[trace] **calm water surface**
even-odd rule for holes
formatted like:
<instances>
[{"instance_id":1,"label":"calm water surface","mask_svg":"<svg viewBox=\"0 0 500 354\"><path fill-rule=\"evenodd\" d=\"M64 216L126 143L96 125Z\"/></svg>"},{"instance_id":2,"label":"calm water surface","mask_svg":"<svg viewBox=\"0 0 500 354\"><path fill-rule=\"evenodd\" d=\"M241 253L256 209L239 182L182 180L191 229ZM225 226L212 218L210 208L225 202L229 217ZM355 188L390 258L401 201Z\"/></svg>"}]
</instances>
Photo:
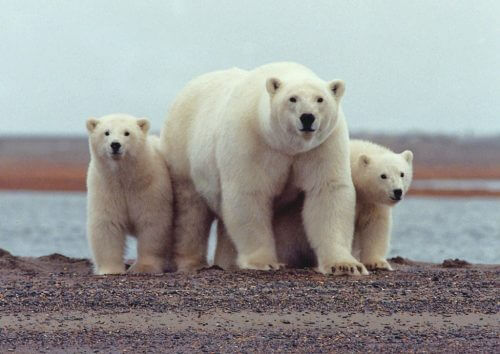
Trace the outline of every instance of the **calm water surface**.
<instances>
[{"instance_id":1,"label":"calm water surface","mask_svg":"<svg viewBox=\"0 0 500 354\"><path fill-rule=\"evenodd\" d=\"M410 197L394 208L394 221L392 245L390 256L400 255L414 260L439 262L447 258L462 258L474 263L500 264L500 199L441 198ZM6 249L15 255L28 256L39 256L57 252L72 257L91 257L85 234L86 202L85 193L0 192L0 248ZM130 238L127 258L135 258L135 241Z\"/></svg>"}]
</instances>

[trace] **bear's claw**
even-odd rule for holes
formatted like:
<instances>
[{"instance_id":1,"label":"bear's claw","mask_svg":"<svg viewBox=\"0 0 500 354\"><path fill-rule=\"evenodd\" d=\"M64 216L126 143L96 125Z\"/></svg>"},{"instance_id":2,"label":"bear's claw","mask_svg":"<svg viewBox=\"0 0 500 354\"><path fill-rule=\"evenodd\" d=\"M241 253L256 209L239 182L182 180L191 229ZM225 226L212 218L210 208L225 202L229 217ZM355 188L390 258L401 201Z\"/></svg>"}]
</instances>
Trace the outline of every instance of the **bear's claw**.
<instances>
[{"instance_id":1,"label":"bear's claw","mask_svg":"<svg viewBox=\"0 0 500 354\"><path fill-rule=\"evenodd\" d=\"M315 270L323 274L344 275L357 275L355 276L364 275L370 274L363 264L357 262L355 263L351 261L347 261L345 262L341 262L334 265L329 266L317 267Z\"/></svg>"},{"instance_id":2,"label":"bear's claw","mask_svg":"<svg viewBox=\"0 0 500 354\"><path fill-rule=\"evenodd\" d=\"M253 263L248 263L244 266L239 268L242 268L240 269L260 270L268 271L273 270L279 270L283 268L284 268L284 264L280 263L263 264Z\"/></svg>"}]
</instances>

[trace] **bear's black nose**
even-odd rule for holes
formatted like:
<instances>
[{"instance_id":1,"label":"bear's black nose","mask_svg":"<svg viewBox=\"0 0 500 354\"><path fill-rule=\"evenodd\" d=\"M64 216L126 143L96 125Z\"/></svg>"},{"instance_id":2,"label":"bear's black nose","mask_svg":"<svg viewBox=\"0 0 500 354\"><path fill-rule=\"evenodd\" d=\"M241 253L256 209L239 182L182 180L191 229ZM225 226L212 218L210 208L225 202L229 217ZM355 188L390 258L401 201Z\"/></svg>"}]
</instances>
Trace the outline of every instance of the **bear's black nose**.
<instances>
[{"instance_id":1,"label":"bear's black nose","mask_svg":"<svg viewBox=\"0 0 500 354\"><path fill-rule=\"evenodd\" d=\"M112 142L110 145L113 151L113 153L117 153L121 147L121 144L118 142Z\"/></svg>"},{"instance_id":2,"label":"bear's black nose","mask_svg":"<svg viewBox=\"0 0 500 354\"><path fill-rule=\"evenodd\" d=\"M305 113L300 116L300 120L302 124L302 131L314 131L312 128L312 126L315 120L315 116L313 114L307 113Z\"/></svg>"},{"instance_id":3,"label":"bear's black nose","mask_svg":"<svg viewBox=\"0 0 500 354\"><path fill-rule=\"evenodd\" d=\"M395 199L400 200L402 195L402 189L394 189L393 191Z\"/></svg>"}]
</instances>

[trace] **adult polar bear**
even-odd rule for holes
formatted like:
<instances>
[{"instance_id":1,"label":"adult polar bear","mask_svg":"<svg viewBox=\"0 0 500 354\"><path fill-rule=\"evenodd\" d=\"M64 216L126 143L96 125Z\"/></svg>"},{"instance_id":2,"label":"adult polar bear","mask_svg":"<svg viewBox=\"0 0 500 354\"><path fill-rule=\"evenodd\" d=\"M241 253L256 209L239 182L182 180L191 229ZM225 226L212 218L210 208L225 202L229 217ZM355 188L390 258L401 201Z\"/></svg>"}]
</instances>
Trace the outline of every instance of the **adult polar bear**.
<instances>
[{"instance_id":1,"label":"adult polar bear","mask_svg":"<svg viewBox=\"0 0 500 354\"><path fill-rule=\"evenodd\" d=\"M173 183L175 206L174 236L176 244L174 248L175 259L180 272L198 269L206 265L207 240L211 223L216 216L226 229L237 250L237 265L243 269L274 269L280 266L276 253L272 228L273 206L295 199L300 191L306 193L302 216L308 240L318 259L318 271L325 274L368 274L365 267L351 255L355 207L355 193L350 173L348 131L340 104L344 91L344 81L336 80L326 83L304 66L294 63L271 63L249 71L235 68L203 75L190 82L177 97L172 106L161 135L161 148L167 160Z\"/></svg>"}]
</instances>

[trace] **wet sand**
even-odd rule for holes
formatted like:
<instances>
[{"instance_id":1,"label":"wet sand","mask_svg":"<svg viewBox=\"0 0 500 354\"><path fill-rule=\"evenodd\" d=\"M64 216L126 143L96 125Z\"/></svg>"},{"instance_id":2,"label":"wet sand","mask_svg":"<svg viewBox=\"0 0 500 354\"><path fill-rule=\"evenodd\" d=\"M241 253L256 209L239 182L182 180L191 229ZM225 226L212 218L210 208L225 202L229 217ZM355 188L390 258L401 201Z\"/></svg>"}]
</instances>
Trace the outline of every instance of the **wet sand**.
<instances>
[{"instance_id":1,"label":"wet sand","mask_svg":"<svg viewBox=\"0 0 500 354\"><path fill-rule=\"evenodd\" d=\"M227 272L214 268L187 275L178 274L107 276L92 276L89 260L73 259L58 255L35 258L19 258L0 250L0 351L25 353L48 352L276 352L500 352L500 321L499 308L500 265L471 265L465 262L449 260L440 264L428 264L412 262L399 257L391 260L395 272L378 272L366 277L326 277L309 270L283 270L276 272Z\"/></svg>"}]
</instances>

